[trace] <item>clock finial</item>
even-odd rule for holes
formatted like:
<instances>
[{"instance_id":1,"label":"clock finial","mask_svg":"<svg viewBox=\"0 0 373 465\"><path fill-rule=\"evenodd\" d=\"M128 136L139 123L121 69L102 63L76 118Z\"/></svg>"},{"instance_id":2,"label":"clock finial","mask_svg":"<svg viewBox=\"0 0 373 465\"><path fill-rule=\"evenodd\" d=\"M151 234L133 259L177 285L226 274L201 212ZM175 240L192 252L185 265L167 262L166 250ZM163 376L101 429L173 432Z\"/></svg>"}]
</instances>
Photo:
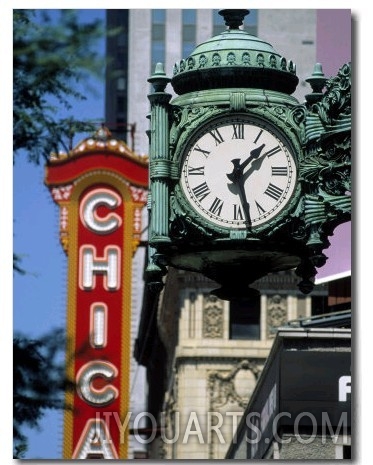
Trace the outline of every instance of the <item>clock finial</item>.
<instances>
[{"instance_id":1,"label":"clock finial","mask_svg":"<svg viewBox=\"0 0 373 465\"><path fill-rule=\"evenodd\" d=\"M230 29L239 29L239 27L244 24L243 23L244 17L250 13L250 10L246 9L222 9L218 11L219 15L223 16L225 21L225 23L229 28Z\"/></svg>"}]
</instances>

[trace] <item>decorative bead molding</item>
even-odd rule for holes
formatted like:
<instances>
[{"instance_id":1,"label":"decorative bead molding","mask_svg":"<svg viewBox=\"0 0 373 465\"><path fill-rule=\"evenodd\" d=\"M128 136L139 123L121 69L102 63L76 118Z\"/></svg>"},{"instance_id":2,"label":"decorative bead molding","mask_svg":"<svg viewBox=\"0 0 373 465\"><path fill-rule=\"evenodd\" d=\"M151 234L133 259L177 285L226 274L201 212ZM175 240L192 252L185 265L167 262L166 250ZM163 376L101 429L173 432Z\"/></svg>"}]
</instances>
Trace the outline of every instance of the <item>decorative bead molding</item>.
<instances>
[{"instance_id":1,"label":"decorative bead molding","mask_svg":"<svg viewBox=\"0 0 373 465\"><path fill-rule=\"evenodd\" d=\"M269 68L291 73L296 75L296 66L292 60L287 61L285 57L276 56L273 54L258 52L252 50L238 51L228 50L220 53L212 50L190 56L175 63L173 70L173 76L186 72L211 67L217 68L230 67L235 67L239 66L257 68Z\"/></svg>"}]
</instances>

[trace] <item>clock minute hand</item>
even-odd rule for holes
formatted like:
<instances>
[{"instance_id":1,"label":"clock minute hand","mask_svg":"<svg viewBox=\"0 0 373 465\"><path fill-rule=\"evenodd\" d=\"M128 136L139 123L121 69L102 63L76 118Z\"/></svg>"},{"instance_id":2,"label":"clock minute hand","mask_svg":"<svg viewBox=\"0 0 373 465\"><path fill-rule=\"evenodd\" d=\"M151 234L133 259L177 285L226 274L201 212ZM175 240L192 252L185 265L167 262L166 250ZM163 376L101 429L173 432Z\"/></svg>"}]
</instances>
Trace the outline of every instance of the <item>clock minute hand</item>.
<instances>
[{"instance_id":1,"label":"clock minute hand","mask_svg":"<svg viewBox=\"0 0 373 465\"><path fill-rule=\"evenodd\" d=\"M244 170L250 162L259 158L262 151L266 144L262 144L261 146L256 148L251 151L249 156L246 160L241 163L241 159L234 159L230 161L233 163L233 169L231 173L227 174L227 178L238 188L238 192L242 206L246 219L247 224L250 228L251 224L250 209L250 205L247 199L245 189L245 182L247 178L244 174Z\"/></svg>"},{"instance_id":2,"label":"clock minute hand","mask_svg":"<svg viewBox=\"0 0 373 465\"><path fill-rule=\"evenodd\" d=\"M251 227L250 207L250 205L246 197L245 187L244 189L245 179L241 176L240 176L237 183L239 194L240 199L244 212L246 219L247 226Z\"/></svg>"},{"instance_id":3,"label":"clock minute hand","mask_svg":"<svg viewBox=\"0 0 373 465\"><path fill-rule=\"evenodd\" d=\"M228 185L228 187L234 194L239 195L240 200L246 219L246 223L249 228L251 226L250 209L250 205L247 200L244 184L245 184L245 179L243 171L239 163L240 159L235 159L231 161L234 165L233 173L227 174L228 179L233 183Z\"/></svg>"}]
</instances>

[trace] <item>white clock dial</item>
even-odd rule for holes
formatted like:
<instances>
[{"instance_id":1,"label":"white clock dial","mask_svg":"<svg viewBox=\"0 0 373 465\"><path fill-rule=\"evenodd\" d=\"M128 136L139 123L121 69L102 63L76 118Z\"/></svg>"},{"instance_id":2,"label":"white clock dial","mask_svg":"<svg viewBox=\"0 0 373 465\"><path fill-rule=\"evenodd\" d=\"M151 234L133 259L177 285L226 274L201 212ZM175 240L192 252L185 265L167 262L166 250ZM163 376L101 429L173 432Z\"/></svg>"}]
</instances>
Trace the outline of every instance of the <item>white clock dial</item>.
<instances>
[{"instance_id":1,"label":"white clock dial","mask_svg":"<svg viewBox=\"0 0 373 465\"><path fill-rule=\"evenodd\" d=\"M285 207L292 197L296 184L296 165L288 144L266 124L250 121L246 118L237 117L213 122L203 128L190 142L183 158L181 176L181 188L194 209L201 217L219 226L238 229L262 225L278 215Z\"/></svg>"}]
</instances>

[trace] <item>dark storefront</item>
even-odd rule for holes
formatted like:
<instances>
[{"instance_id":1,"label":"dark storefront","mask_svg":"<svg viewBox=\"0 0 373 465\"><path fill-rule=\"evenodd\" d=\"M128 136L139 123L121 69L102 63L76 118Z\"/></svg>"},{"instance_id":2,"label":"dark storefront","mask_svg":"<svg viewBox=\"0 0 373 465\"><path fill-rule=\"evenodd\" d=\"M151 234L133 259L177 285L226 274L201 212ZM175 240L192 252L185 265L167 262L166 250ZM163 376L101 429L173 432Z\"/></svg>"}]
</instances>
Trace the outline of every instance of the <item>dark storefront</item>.
<instances>
[{"instance_id":1,"label":"dark storefront","mask_svg":"<svg viewBox=\"0 0 373 465\"><path fill-rule=\"evenodd\" d=\"M279 331L265 367L227 454L228 459L329 459L351 458L351 329L332 328L290 328Z\"/></svg>"}]
</instances>

